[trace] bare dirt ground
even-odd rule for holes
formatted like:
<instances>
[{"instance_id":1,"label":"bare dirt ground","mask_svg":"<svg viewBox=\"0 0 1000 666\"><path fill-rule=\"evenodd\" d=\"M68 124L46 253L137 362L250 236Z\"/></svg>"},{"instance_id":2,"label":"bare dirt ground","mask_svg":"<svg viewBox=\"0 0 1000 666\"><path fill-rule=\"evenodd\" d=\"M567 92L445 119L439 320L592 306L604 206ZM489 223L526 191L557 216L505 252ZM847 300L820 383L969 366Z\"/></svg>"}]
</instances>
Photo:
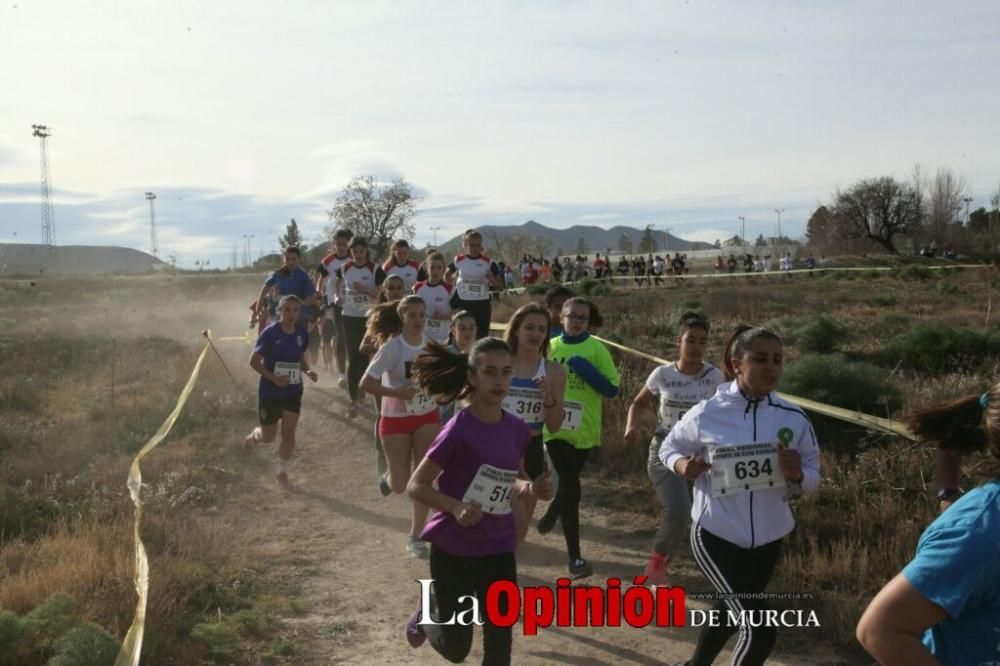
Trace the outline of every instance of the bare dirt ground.
<instances>
[{"instance_id":1,"label":"bare dirt ground","mask_svg":"<svg viewBox=\"0 0 1000 666\"><path fill-rule=\"evenodd\" d=\"M290 475L295 491L283 492L273 477L274 450L263 446L248 455L244 463L255 473L247 476L247 485L219 509L222 516L247 538L243 544L257 558L269 561L268 576L298 588L309 612L285 624L297 647L291 664L426 664L445 663L428 645L413 651L404 640L404 624L417 603L419 589L415 579L429 577L427 562L409 559L404 548L409 516L407 502L401 495L382 499L376 486L372 442L372 410L366 410L354 421L345 418L346 392L336 386L328 375L307 386L296 456ZM682 661L690 656L698 630L693 628L542 628L537 636L524 636L515 625L513 664L568 664L592 666L618 664L658 664ZM584 554L594 566L595 575L586 582L596 585L615 575L628 582L642 569L656 519L652 514L644 522L586 505L580 518ZM533 530L518 554L519 583L523 585L552 585L566 570L563 536L558 528L544 537ZM770 664L850 664L830 649L816 645L815 629L783 629ZM691 591L710 589L687 555L673 571L674 581ZM468 663L480 663L481 647L478 633ZM729 650L720 655L716 663L729 663ZM240 380L252 381L248 370ZM690 607L706 607L690 601Z\"/></svg>"}]
</instances>

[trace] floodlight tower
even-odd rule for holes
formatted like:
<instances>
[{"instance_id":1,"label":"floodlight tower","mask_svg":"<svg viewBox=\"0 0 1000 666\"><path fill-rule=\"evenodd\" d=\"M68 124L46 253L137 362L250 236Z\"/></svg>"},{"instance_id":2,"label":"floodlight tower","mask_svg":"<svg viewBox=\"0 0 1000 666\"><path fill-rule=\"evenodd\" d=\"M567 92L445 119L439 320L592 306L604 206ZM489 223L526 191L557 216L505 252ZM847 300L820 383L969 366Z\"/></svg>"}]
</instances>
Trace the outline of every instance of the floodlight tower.
<instances>
[{"instance_id":1,"label":"floodlight tower","mask_svg":"<svg viewBox=\"0 0 1000 666\"><path fill-rule=\"evenodd\" d=\"M56 242L54 216L49 179L49 174L46 139L50 134L50 128L44 125L32 124L33 131L32 135L40 139L41 196L41 219L42 245L54 246Z\"/></svg>"},{"instance_id":2,"label":"floodlight tower","mask_svg":"<svg viewBox=\"0 0 1000 666\"><path fill-rule=\"evenodd\" d=\"M154 202L157 197L154 192L145 192L145 198L149 201L150 211L150 242L151 254L156 258L158 258L158 246L155 222L155 213Z\"/></svg>"}]
</instances>

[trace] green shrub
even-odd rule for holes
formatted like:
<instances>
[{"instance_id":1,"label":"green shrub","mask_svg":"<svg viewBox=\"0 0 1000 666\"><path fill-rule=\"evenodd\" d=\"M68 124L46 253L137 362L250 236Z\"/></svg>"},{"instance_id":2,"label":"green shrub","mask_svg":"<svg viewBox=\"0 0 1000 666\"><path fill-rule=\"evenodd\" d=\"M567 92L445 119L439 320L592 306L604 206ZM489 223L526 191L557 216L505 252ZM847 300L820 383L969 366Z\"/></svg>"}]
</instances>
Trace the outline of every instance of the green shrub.
<instances>
[{"instance_id":1,"label":"green shrub","mask_svg":"<svg viewBox=\"0 0 1000 666\"><path fill-rule=\"evenodd\" d=\"M849 361L841 354L809 354L798 359L786 369L781 381L781 390L791 394L843 408L863 411L871 413L877 406L886 404L891 408L895 408L899 401L898 393L886 377L885 372L867 363Z\"/></svg>"},{"instance_id":2,"label":"green shrub","mask_svg":"<svg viewBox=\"0 0 1000 666\"><path fill-rule=\"evenodd\" d=\"M603 282L592 278L586 278L574 284L573 287L574 291L579 295L590 297L606 296L612 292L610 283Z\"/></svg>"},{"instance_id":3,"label":"green shrub","mask_svg":"<svg viewBox=\"0 0 1000 666\"><path fill-rule=\"evenodd\" d=\"M110 666L114 664L119 648L117 641L104 629L94 623L88 622L71 631L56 642L56 655L48 661L48 666Z\"/></svg>"},{"instance_id":4,"label":"green shrub","mask_svg":"<svg viewBox=\"0 0 1000 666\"><path fill-rule=\"evenodd\" d=\"M871 298L869 302L874 306L887 308L895 306L898 302L898 298L892 295L878 295Z\"/></svg>"},{"instance_id":5,"label":"green shrub","mask_svg":"<svg viewBox=\"0 0 1000 666\"><path fill-rule=\"evenodd\" d=\"M891 339L878 356L886 365L894 365L901 361L907 367L934 372L941 372L945 370L978 369L986 358L1000 353L1000 331L995 327L985 332L966 327L954 327L939 323L921 323Z\"/></svg>"},{"instance_id":6,"label":"green shrub","mask_svg":"<svg viewBox=\"0 0 1000 666\"><path fill-rule=\"evenodd\" d=\"M797 345L802 351L817 353L828 353L836 350L847 333L846 328L827 315L821 315L795 331L795 337Z\"/></svg>"},{"instance_id":7,"label":"green shrub","mask_svg":"<svg viewBox=\"0 0 1000 666\"><path fill-rule=\"evenodd\" d=\"M11 612L7 611L0 611L0 666L16 663L16 657L22 644L25 633L24 619Z\"/></svg>"},{"instance_id":8,"label":"green shrub","mask_svg":"<svg viewBox=\"0 0 1000 666\"><path fill-rule=\"evenodd\" d=\"M50 650L58 639L80 624L81 620L76 614L75 603L67 593L58 592L27 614L24 619L25 633L25 642L35 650L44 651Z\"/></svg>"},{"instance_id":9,"label":"green shrub","mask_svg":"<svg viewBox=\"0 0 1000 666\"><path fill-rule=\"evenodd\" d=\"M240 649L241 637L238 629L226 622L214 622L212 623L201 623L194 626L191 632L191 637L205 646L214 657L224 657L231 656Z\"/></svg>"},{"instance_id":10,"label":"green shrub","mask_svg":"<svg viewBox=\"0 0 1000 666\"><path fill-rule=\"evenodd\" d=\"M56 503L46 498L36 496L28 488L11 486L0 482L0 543L19 537L34 539L46 530L60 516L60 508Z\"/></svg>"},{"instance_id":11,"label":"green shrub","mask_svg":"<svg viewBox=\"0 0 1000 666\"><path fill-rule=\"evenodd\" d=\"M912 264L905 267L898 272L898 276L902 279L909 280L925 281L931 277L932 272L928 267Z\"/></svg>"}]
</instances>

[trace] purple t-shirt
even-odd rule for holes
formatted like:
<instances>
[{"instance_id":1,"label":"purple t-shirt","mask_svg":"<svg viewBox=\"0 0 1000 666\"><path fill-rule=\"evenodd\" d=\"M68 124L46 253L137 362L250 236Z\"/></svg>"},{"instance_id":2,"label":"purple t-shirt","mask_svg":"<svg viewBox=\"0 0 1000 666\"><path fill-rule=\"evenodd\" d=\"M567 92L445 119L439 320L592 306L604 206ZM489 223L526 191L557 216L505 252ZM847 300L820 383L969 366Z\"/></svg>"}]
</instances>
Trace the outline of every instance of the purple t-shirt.
<instances>
[{"instance_id":1,"label":"purple t-shirt","mask_svg":"<svg viewBox=\"0 0 1000 666\"><path fill-rule=\"evenodd\" d=\"M259 383L259 398L270 400L292 397L303 394L301 366L300 362L304 351L308 346L309 337L307 331L299 324L293 334L286 333L282 330L280 322L273 322L262 331L253 350L261 354L266 368L276 374L286 374L293 382L282 389L261 375Z\"/></svg>"},{"instance_id":2,"label":"purple t-shirt","mask_svg":"<svg viewBox=\"0 0 1000 666\"><path fill-rule=\"evenodd\" d=\"M516 416L504 411L500 422L492 424L482 421L468 409L463 409L447 422L430 447L426 455L431 460L443 468L436 481L440 492L461 501L483 463L503 470L518 470L531 436L528 427ZM435 512L424 528L421 537L452 555L461 556L481 556L515 551L516 544L516 528L513 512L504 515L484 513L482 519L474 526L462 527L451 513Z\"/></svg>"}]
</instances>

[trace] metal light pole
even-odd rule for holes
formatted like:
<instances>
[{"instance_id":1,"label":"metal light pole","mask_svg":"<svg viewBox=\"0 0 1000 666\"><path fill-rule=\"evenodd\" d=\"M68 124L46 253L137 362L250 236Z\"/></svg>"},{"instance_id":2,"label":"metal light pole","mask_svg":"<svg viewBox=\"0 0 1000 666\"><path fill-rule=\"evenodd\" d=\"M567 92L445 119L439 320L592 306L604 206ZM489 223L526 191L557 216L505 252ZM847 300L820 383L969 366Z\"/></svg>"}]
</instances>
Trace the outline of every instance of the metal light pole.
<instances>
[{"instance_id":1,"label":"metal light pole","mask_svg":"<svg viewBox=\"0 0 1000 666\"><path fill-rule=\"evenodd\" d=\"M248 235L244 234L242 237L244 242L244 266L249 267L251 263L251 241L254 237L253 233Z\"/></svg>"},{"instance_id":2,"label":"metal light pole","mask_svg":"<svg viewBox=\"0 0 1000 666\"><path fill-rule=\"evenodd\" d=\"M155 215L154 202L157 197L154 192L145 192L145 198L149 201L150 211L150 242L151 252L154 257L158 258L158 246L155 222Z\"/></svg>"},{"instance_id":3,"label":"metal light pole","mask_svg":"<svg viewBox=\"0 0 1000 666\"><path fill-rule=\"evenodd\" d=\"M745 247L746 243L745 230L745 216L738 216L738 218L741 222L741 237L742 243L741 245Z\"/></svg>"},{"instance_id":4,"label":"metal light pole","mask_svg":"<svg viewBox=\"0 0 1000 666\"><path fill-rule=\"evenodd\" d=\"M966 205L966 218L965 223L967 227L970 219L970 204L975 200L971 197L964 197L963 200Z\"/></svg>"},{"instance_id":5,"label":"metal light pole","mask_svg":"<svg viewBox=\"0 0 1000 666\"><path fill-rule=\"evenodd\" d=\"M785 210L785 208L776 208L774 209L777 214L777 221L778 243L782 242L781 241L782 236L781 229L781 215Z\"/></svg>"},{"instance_id":6,"label":"metal light pole","mask_svg":"<svg viewBox=\"0 0 1000 666\"><path fill-rule=\"evenodd\" d=\"M430 229L433 233L433 243L436 250L437 247L437 231L441 229L440 225L435 227L431 227Z\"/></svg>"},{"instance_id":7,"label":"metal light pole","mask_svg":"<svg viewBox=\"0 0 1000 666\"><path fill-rule=\"evenodd\" d=\"M668 241L669 243L669 235L673 228L665 226L664 231L664 253L669 255Z\"/></svg>"},{"instance_id":8,"label":"metal light pole","mask_svg":"<svg viewBox=\"0 0 1000 666\"><path fill-rule=\"evenodd\" d=\"M51 195L46 139L50 136L50 128L40 124L32 124L33 136L40 138L40 162L41 176L40 180L41 200L41 217L42 245L55 246L56 240L53 205Z\"/></svg>"}]
</instances>

